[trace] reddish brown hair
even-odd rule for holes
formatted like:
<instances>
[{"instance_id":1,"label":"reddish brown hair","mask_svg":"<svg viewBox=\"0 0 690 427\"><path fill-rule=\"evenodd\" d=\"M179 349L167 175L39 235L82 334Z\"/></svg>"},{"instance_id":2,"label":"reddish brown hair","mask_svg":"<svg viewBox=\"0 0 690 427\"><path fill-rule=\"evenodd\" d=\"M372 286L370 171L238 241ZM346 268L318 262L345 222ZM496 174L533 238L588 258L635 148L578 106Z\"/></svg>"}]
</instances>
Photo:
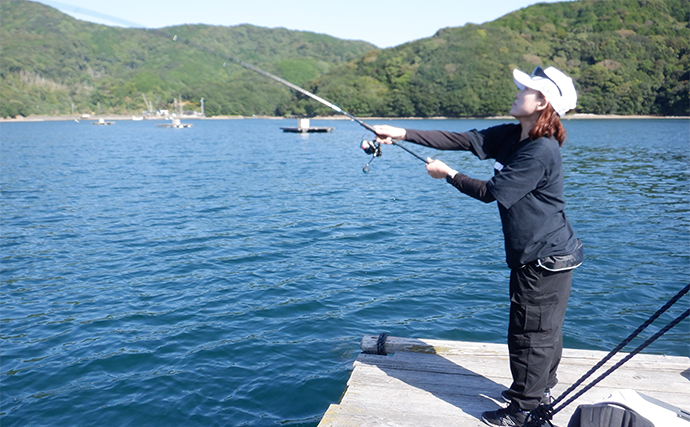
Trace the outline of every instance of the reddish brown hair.
<instances>
[{"instance_id":1,"label":"reddish brown hair","mask_svg":"<svg viewBox=\"0 0 690 427\"><path fill-rule=\"evenodd\" d=\"M537 120L529 133L530 138L533 140L543 137L554 137L558 142L561 147L566 138L566 132L560 121L560 118L550 103Z\"/></svg>"}]
</instances>

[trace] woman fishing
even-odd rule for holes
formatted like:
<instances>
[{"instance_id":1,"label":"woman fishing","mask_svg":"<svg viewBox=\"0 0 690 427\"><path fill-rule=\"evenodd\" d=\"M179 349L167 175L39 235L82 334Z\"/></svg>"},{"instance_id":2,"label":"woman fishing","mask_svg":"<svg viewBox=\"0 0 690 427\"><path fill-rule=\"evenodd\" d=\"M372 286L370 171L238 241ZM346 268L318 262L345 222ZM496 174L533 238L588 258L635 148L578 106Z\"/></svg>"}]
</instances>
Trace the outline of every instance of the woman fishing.
<instances>
[{"instance_id":1,"label":"woman fishing","mask_svg":"<svg viewBox=\"0 0 690 427\"><path fill-rule=\"evenodd\" d=\"M404 140L440 150L469 150L480 159L495 159L494 174L489 180L474 179L460 173L441 161L429 159L426 167L430 177L444 179L461 192L486 203L497 202L503 229L507 264L511 270L509 286L510 302L508 341L512 385L500 395L510 403L507 407L482 413L482 420L489 425L510 426L524 426L528 412L550 399L550 391L557 383L556 373L562 350L562 326L570 292L573 269L580 265L583 259L582 246L565 215L564 182L560 148L567 136L559 118L576 106L577 95L572 79L557 69L537 67L531 75L518 70L513 71L514 81L519 90L509 112L520 124L505 124L479 131L475 130L459 133L440 131L423 131L386 126L374 126L379 143L391 144L395 140Z\"/></svg>"}]
</instances>

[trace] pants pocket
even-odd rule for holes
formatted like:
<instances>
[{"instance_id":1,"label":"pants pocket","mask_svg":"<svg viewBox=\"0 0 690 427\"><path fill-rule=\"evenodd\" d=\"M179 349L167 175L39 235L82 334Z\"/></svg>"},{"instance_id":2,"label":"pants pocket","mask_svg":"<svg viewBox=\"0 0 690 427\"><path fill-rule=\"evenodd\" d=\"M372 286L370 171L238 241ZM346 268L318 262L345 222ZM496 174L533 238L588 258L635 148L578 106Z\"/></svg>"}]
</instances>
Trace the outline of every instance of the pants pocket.
<instances>
[{"instance_id":1,"label":"pants pocket","mask_svg":"<svg viewBox=\"0 0 690 427\"><path fill-rule=\"evenodd\" d=\"M559 315L559 307L557 295L548 296L542 295L537 296L529 295L521 295L511 301L509 329L509 337L522 346L531 346L548 345L557 337L561 330L562 316Z\"/></svg>"}]
</instances>

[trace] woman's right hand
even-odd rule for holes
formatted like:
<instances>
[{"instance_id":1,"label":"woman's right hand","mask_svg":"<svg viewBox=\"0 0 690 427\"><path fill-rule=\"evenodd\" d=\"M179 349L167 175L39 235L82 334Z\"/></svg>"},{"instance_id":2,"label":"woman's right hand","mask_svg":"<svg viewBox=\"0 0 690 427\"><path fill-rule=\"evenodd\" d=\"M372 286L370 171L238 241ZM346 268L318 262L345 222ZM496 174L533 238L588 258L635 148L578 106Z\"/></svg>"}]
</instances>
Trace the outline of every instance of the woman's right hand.
<instances>
[{"instance_id":1,"label":"woman's right hand","mask_svg":"<svg viewBox=\"0 0 690 427\"><path fill-rule=\"evenodd\" d=\"M392 144L393 140L404 140L406 136L406 130L403 128L395 127L387 125L376 125L372 127L375 129L377 137L376 140L377 142L389 145Z\"/></svg>"}]
</instances>

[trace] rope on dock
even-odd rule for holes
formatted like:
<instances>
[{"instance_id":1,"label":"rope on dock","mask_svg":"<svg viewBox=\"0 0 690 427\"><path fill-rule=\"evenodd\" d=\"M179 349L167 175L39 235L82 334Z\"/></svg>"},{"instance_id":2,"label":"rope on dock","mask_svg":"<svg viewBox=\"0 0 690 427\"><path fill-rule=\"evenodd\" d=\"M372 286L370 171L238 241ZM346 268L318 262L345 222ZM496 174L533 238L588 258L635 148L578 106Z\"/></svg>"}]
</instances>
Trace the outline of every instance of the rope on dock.
<instances>
[{"instance_id":1,"label":"rope on dock","mask_svg":"<svg viewBox=\"0 0 690 427\"><path fill-rule=\"evenodd\" d=\"M376 344L376 351L363 351L363 353L368 354L383 355L387 355L387 353L385 347L386 340L389 335L388 333L384 332L379 335Z\"/></svg>"}]
</instances>

